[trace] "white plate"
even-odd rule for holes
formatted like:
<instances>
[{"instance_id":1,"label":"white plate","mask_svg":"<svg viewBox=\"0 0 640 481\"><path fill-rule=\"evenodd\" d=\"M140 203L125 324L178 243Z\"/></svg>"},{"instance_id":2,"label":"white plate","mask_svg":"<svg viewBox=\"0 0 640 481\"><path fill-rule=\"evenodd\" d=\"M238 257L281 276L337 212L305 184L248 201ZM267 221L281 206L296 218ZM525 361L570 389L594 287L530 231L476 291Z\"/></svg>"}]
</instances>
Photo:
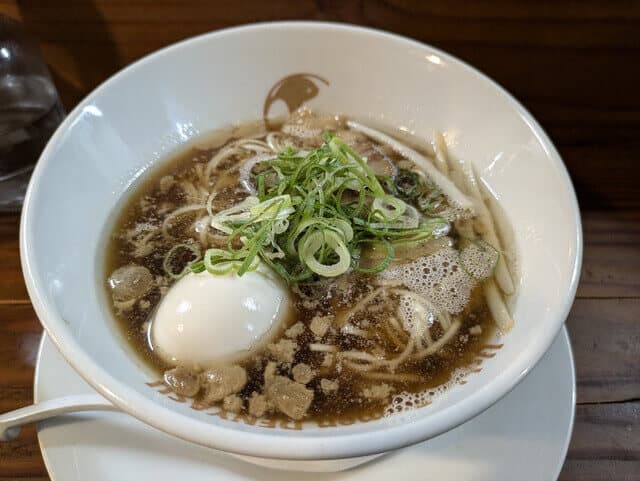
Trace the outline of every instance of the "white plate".
<instances>
[{"instance_id":1,"label":"white plate","mask_svg":"<svg viewBox=\"0 0 640 481\"><path fill-rule=\"evenodd\" d=\"M55 481L127 481L266 480L363 480L372 481L393 479L397 481L430 479L488 481L531 481L556 480L565 457L573 425L575 400L575 376L573 360L567 332L564 327L550 349L531 373L510 393L487 411L452 431L412 447L403 449L360 467L341 473L306 473L284 472L257 467L229 457L221 453L174 438L121 413L89 413L70 415L43 422L39 425L38 434L43 456L51 478ZM34 397L37 402L64 395L88 393L93 391L65 361L45 335L40 348L35 378Z\"/></svg>"}]
</instances>

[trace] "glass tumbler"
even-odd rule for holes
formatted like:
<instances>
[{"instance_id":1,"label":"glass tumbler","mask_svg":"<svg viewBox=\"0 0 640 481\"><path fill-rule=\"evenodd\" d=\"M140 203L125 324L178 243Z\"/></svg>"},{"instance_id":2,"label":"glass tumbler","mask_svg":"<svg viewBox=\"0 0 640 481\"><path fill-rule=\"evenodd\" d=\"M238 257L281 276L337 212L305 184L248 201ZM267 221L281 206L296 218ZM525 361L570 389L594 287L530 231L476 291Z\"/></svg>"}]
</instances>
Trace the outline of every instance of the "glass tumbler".
<instances>
[{"instance_id":1,"label":"glass tumbler","mask_svg":"<svg viewBox=\"0 0 640 481\"><path fill-rule=\"evenodd\" d=\"M40 54L37 44L26 32L20 23L6 16L0 15L0 212L10 212L20 210L31 173L38 158L50 137L64 117L64 111L48 70Z\"/></svg>"}]
</instances>

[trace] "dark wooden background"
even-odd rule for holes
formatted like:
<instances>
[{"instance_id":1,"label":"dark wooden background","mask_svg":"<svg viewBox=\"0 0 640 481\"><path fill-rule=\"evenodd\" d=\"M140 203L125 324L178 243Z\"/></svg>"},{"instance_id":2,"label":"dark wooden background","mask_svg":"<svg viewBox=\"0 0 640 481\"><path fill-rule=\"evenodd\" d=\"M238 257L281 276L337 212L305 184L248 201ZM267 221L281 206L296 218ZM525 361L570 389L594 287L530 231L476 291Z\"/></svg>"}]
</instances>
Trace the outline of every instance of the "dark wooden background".
<instances>
[{"instance_id":1,"label":"dark wooden background","mask_svg":"<svg viewBox=\"0 0 640 481\"><path fill-rule=\"evenodd\" d=\"M640 481L640 1L584 1L362 0L358 1L308 0L183 0L62 0L56 1L0 0L0 11L21 19L38 39L68 110L110 74L148 53L189 36L229 26L258 21L293 19L327 20L360 24L396 32L437 46L474 65L504 86L534 114L559 148L575 184L583 214L585 241L583 274L577 298L568 321L578 372L578 407L572 443L560 479L566 481L615 480ZM28 300L19 266L17 214L0 216L0 412L14 409L31 403L34 364L41 328ZM0 444L0 480L48 480L32 426L16 442Z\"/></svg>"}]
</instances>

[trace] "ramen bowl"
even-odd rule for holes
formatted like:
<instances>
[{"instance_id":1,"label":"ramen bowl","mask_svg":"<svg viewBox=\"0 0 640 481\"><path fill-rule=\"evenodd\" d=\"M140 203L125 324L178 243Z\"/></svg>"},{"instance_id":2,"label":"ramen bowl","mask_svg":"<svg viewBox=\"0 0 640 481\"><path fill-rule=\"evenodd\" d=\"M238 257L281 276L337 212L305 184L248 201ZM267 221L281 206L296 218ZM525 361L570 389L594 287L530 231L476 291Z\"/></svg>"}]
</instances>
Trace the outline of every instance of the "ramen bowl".
<instances>
[{"instance_id":1,"label":"ramen bowl","mask_svg":"<svg viewBox=\"0 0 640 481\"><path fill-rule=\"evenodd\" d=\"M574 298L581 263L582 243L579 209L567 171L551 141L530 114L497 84L464 63L437 49L383 32L342 25L297 22L261 24L220 31L181 42L138 61L101 85L73 110L49 142L35 170L24 205L21 227L22 264L29 293L41 322L67 361L97 390L125 412L154 427L180 438L239 456L256 463L288 469L339 470L366 461L373 456L434 437L474 417L508 393L540 360L563 324ZM206 133L236 123L279 115L304 104L317 111L346 114L363 122L389 126L428 139L436 128L444 131L451 154L469 161L501 204L513 228L513 246L518 254L517 295L511 307L515 325L509 333L494 340L465 381L434 397L428 406L374 419L363 416L328 424L256 420L194 405L190 400L173 395L132 352L117 330L104 293L106 236L118 210L141 175L185 144Z\"/></svg>"}]
</instances>

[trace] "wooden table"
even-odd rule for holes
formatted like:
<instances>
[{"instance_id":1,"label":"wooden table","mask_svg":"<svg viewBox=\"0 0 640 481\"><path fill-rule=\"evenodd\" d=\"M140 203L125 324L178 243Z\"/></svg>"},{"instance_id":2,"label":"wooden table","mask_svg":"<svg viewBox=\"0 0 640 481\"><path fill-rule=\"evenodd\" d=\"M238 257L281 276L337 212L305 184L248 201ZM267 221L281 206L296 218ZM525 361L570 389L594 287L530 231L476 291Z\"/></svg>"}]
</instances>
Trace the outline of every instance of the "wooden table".
<instances>
[{"instance_id":1,"label":"wooden table","mask_svg":"<svg viewBox=\"0 0 640 481\"><path fill-rule=\"evenodd\" d=\"M560 480L640 480L640 1L565 1L531 2L440 0L433 1L389 0L385 1L289 0L262 1L232 0L201 2L194 0L140 0L118 1L62 0L55 2L28 0L0 0L0 11L22 19L38 39L68 109L106 77L145 54L173 42L206 31L248 22L283 19L310 19L357 23L392 31L427 42L460 57L491 76L521 100L547 130L563 156L575 184L582 209L585 238L584 265L578 295L568 321L578 371L578 401L576 423L569 453ZM18 248L18 215L0 215L0 412L30 404L36 351L42 330L30 304L20 272ZM34 428L30 426L16 442L0 444L0 480L48 480L39 450Z\"/></svg>"}]
</instances>

